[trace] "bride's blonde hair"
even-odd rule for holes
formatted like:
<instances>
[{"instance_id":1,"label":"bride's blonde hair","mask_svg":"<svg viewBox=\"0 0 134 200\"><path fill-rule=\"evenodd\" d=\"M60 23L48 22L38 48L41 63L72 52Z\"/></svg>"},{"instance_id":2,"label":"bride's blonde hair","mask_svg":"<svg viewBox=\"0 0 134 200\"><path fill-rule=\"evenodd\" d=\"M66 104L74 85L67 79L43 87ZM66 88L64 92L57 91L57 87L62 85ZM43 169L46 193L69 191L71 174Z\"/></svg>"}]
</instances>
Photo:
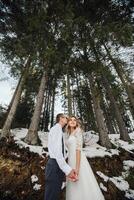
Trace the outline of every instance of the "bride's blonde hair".
<instances>
[{"instance_id":1,"label":"bride's blonde hair","mask_svg":"<svg viewBox=\"0 0 134 200\"><path fill-rule=\"evenodd\" d=\"M77 118L78 117L76 117L72 115L72 116L69 117L68 120L66 128L66 132L69 134L71 134L71 128L68 124L68 122L72 119L70 118L75 118L76 122L76 127L73 129L77 129L75 128L79 127L79 122Z\"/></svg>"}]
</instances>

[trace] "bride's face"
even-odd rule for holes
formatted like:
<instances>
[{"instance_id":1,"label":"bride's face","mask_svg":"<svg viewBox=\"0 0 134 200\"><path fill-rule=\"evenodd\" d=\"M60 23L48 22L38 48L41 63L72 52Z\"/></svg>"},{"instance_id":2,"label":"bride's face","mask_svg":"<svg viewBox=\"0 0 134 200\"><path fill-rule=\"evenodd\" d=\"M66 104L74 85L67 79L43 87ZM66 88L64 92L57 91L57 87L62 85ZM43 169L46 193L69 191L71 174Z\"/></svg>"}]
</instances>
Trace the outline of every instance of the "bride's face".
<instances>
[{"instance_id":1,"label":"bride's face","mask_svg":"<svg viewBox=\"0 0 134 200\"><path fill-rule=\"evenodd\" d=\"M77 126L77 122L76 118L72 117L73 118L70 118L68 122L68 126L72 127L70 128L75 128Z\"/></svg>"}]
</instances>

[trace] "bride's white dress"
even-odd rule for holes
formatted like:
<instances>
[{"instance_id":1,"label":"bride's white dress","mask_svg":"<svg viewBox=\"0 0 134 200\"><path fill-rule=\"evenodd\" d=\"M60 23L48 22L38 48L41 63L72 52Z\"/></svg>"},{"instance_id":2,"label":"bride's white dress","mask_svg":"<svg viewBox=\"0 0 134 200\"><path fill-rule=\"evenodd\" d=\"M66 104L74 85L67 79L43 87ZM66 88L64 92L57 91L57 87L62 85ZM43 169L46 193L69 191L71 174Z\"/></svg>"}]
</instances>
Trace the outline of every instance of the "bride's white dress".
<instances>
[{"instance_id":1,"label":"bride's white dress","mask_svg":"<svg viewBox=\"0 0 134 200\"><path fill-rule=\"evenodd\" d=\"M68 180L67 179L66 192L66 200L104 200L104 197L100 189L92 170L86 157L83 151L82 150L82 132L80 128L77 128L68 138L66 141L66 142L68 149L68 163L74 170L76 167L76 149L80 150L81 152L81 158L79 174L79 180L76 182L72 182Z\"/></svg>"}]
</instances>

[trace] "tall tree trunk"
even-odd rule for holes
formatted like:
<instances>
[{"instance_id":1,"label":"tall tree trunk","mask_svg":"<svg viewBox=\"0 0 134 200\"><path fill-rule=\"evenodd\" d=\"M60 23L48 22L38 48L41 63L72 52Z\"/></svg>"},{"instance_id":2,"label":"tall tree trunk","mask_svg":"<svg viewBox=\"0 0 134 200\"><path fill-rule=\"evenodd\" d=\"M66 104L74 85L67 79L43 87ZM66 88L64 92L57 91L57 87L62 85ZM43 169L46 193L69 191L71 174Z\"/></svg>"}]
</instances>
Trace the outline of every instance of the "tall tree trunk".
<instances>
[{"instance_id":1,"label":"tall tree trunk","mask_svg":"<svg viewBox=\"0 0 134 200\"><path fill-rule=\"evenodd\" d=\"M115 69L123 84L129 99L130 104L129 108L130 106L130 110L133 117L134 119L134 94L133 96L134 91L132 91L132 87L131 89L130 84L128 80L123 77L125 76L126 78L125 74L125 71L121 65L115 61L110 53L109 49L108 48L105 44L104 42L103 45L106 51L108 56L112 63Z\"/></svg>"},{"instance_id":2,"label":"tall tree trunk","mask_svg":"<svg viewBox=\"0 0 134 200\"><path fill-rule=\"evenodd\" d=\"M22 79L20 78L18 82L17 86L15 90L11 100L7 110L5 118L7 119L7 117L11 108L14 101L14 99L18 90L18 88ZM6 120L3 120L2 127L4 127L5 121ZM22 76L21 75L21 77L22 77ZM10 132L10 131L9 130L9 132ZM9 134L8 133L8 135L9 135Z\"/></svg>"},{"instance_id":3,"label":"tall tree trunk","mask_svg":"<svg viewBox=\"0 0 134 200\"><path fill-rule=\"evenodd\" d=\"M57 82L57 78L55 77L53 77L53 81L52 92L52 96L51 109L51 128L54 124L54 118L55 104L56 90Z\"/></svg>"},{"instance_id":4,"label":"tall tree trunk","mask_svg":"<svg viewBox=\"0 0 134 200\"><path fill-rule=\"evenodd\" d=\"M49 91L48 96L48 100L46 110L45 117L44 130L46 133L48 130L49 123L50 117L50 110L51 98L50 87L49 89L48 93Z\"/></svg>"},{"instance_id":5,"label":"tall tree trunk","mask_svg":"<svg viewBox=\"0 0 134 200\"><path fill-rule=\"evenodd\" d=\"M15 95L13 95L13 97L11 101L11 105L10 103L11 106L7 117L1 132L1 137L0 135L1 139L2 137L6 137L10 136L10 131L11 127L16 111L17 107L19 103L19 99L20 100L23 89L23 86L25 82L26 78L28 74L28 72L30 65L30 58L28 58L25 65L24 69L23 74L22 74L17 86L16 90L15 91Z\"/></svg>"},{"instance_id":6,"label":"tall tree trunk","mask_svg":"<svg viewBox=\"0 0 134 200\"><path fill-rule=\"evenodd\" d=\"M76 115L76 111L75 102L75 98L73 93L72 95L72 104L73 114Z\"/></svg>"},{"instance_id":7,"label":"tall tree trunk","mask_svg":"<svg viewBox=\"0 0 134 200\"><path fill-rule=\"evenodd\" d=\"M109 111L104 101L104 99L102 99L102 104L103 108L102 108L104 112L105 117L107 126L110 134L115 134L115 130L113 126L113 122L111 121L113 121L110 114L109 115Z\"/></svg>"},{"instance_id":8,"label":"tall tree trunk","mask_svg":"<svg viewBox=\"0 0 134 200\"><path fill-rule=\"evenodd\" d=\"M22 79L20 78L16 88L13 95L9 105L8 108L7 112L9 113L10 110L14 101L14 99L18 90L18 88ZM21 77L22 77L22 76L21 75Z\"/></svg>"},{"instance_id":9,"label":"tall tree trunk","mask_svg":"<svg viewBox=\"0 0 134 200\"><path fill-rule=\"evenodd\" d=\"M67 91L68 105L68 113L70 117L72 114L72 97L71 92L70 81L70 77L68 73L67 74Z\"/></svg>"},{"instance_id":10,"label":"tall tree trunk","mask_svg":"<svg viewBox=\"0 0 134 200\"><path fill-rule=\"evenodd\" d=\"M87 94L85 100L85 106L86 106L85 110L86 116L87 126L87 130L92 130L97 131L97 127L95 121L95 112L94 114L92 99L90 90L89 79L88 80L86 76L85 78L85 86L86 84L88 88L86 92Z\"/></svg>"},{"instance_id":11,"label":"tall tree trunk","mask_svg":"<svg viewBox=\"0 0 134 200\"><path fill-rule=\"evenodd\" d=\"M107 99L103 90L102 89L102 85L100 85L100 82L97 82L98 87L101 92L100 93L101 101L101 105L104 115L107 127L110 134L115 134L116 133L113 125L113 120L110 114L110 112L108 104Z\"/></svg>"},{"instance_id":12,"label":"tall tree trunk","mask_svg":"<svg viewBox=\"0 0 134 200\"><path fill-rule=\"evenodd\" d=\"M81 96L80 85L80 76L75 70L76 78L76 82L78 93L78 107L81 119L82 118L83 119L82 109L81 104L81 99L80 101Z\"/></svg>"},{"instance_id":13,"label":"tall tree trunk","mask_svg":"<svg viewBox=\"0 0 134 200\"><path fill-rule=\"evenodd\" d=\"M44 97L44 93L46 85L46 83L47 75L45 69L41 80L41 81L38 94L37 96L37 100L36 103L35 108L31 122L28 132L25 138L25 143L26 141L29 145L30 144L34 145L39 144L38 131L38 127L40 119L40 116L42 108Z\"/></svg>"},{"instance_id":14,"label":"tall tree trunk","mask_svg":"<svg viewBox=\"0 0 134 200\"><path fill-rule=\"evenodd\" d=\"M103 87L104 86L109 96L110 101L113 107L115 112L115 116L118 123L118 125L120 132L120 138L125 141L130 141L130 137L129 136L127 130L125 126L125 124L120 113L120 111L114 97L111 89L107 78L104 76L102 78Z\"/></svg>"},{"instance_id":15,"label":"tall tree trunk","mask_svg":"<svg viewBox=\"0 0 134 200\"><path fill-rule=\"evenodd\" d=\"M44 102L44 107L42 121L41 126L41 130L45 130L46 116L47 109L49 94L49 81L47 81L46 89L45 93Z\"/></svg>"},{"instance_id":16,"label":"tall tree trunk","mask_svg":"<svg viewBox=\"0 0 134 200\"><path fill-rule=\"evenodd\" d=\"M90 86L91 94L92 97L94 110L96 118L97 125L99 132L99 136L100 144L105 147L109 148L113 147L112 146L109 139L108 135L108 131L106 125L104 121L104 117L103 112L100 106L100 102L99 95L97 94L98 92L94 82L94 78L93 75L90 74L89 77Z\"/></svg>"},{"instance_id":17,"label":"tall tree trunk","mask_svg":"<svg viewBox=\"0 0 134 200\"><path fill-rule=\"evenodd\" d=\"M55 97L56 93L55 92L55 87L53 90L52 97L52 101L51 114L51 128L54 124L54 116L55 102Z\"/></svg>"},{"instance_id":18,"label":"tall tree trunk","mask_svg":"<svg viewBox=\"0 0 134 200\"><path fill-rule=\"evenodd\" d=\"M98 53L95 47L95 43L93 39L91 38L90 37L90 42L92 49L92 50L99 65L101 70L102 76L102 82L104 83L104 87L105 87L109 95L109 98L115 110L115 113L117 114L115 114L118 124L120 132L120 138L125 141L130 141L130 137L129 136L126 128L121 115L118 107L115 100L113 95L108 81L104 75L103 74L104 69L103 65L100 60Z\"/></svg>"},{"instance_id":19,"label":"tall tree trunk","mask_svg":"<svg viewBox=\"0 0 134 200\"><path fill-rule=\"evenodd\" d=\"M40 125L41 124L40 126L41 132L44 128L44 121L46 112L45 111L45 107L46 105L44 101L43 108L44 106L42 118L41 121ZM46 101L46 93L45 91L44 98Z\"/></svg>"}]
</instances>

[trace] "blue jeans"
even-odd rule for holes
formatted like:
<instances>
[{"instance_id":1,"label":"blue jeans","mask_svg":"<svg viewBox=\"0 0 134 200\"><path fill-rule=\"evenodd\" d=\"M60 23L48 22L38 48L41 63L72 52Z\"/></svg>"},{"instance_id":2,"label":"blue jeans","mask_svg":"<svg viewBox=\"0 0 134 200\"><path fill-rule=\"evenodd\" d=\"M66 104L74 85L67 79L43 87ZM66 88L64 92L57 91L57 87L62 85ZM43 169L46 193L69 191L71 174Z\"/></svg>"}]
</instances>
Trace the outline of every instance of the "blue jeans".
<instances>
[{"instance_id":1,"label":"blue jeans","mask_svg":"<svg viewBox=\"0 0 134 200\"><path fill-rule=\"evenodd\" d=\"M65 175L59 167L55 159L49 158L49 159L46 165L45 172L45 195L44 200L59 200L60 198L61 188L63 180L63 179Z\"/></svg>"}]
</instances>

